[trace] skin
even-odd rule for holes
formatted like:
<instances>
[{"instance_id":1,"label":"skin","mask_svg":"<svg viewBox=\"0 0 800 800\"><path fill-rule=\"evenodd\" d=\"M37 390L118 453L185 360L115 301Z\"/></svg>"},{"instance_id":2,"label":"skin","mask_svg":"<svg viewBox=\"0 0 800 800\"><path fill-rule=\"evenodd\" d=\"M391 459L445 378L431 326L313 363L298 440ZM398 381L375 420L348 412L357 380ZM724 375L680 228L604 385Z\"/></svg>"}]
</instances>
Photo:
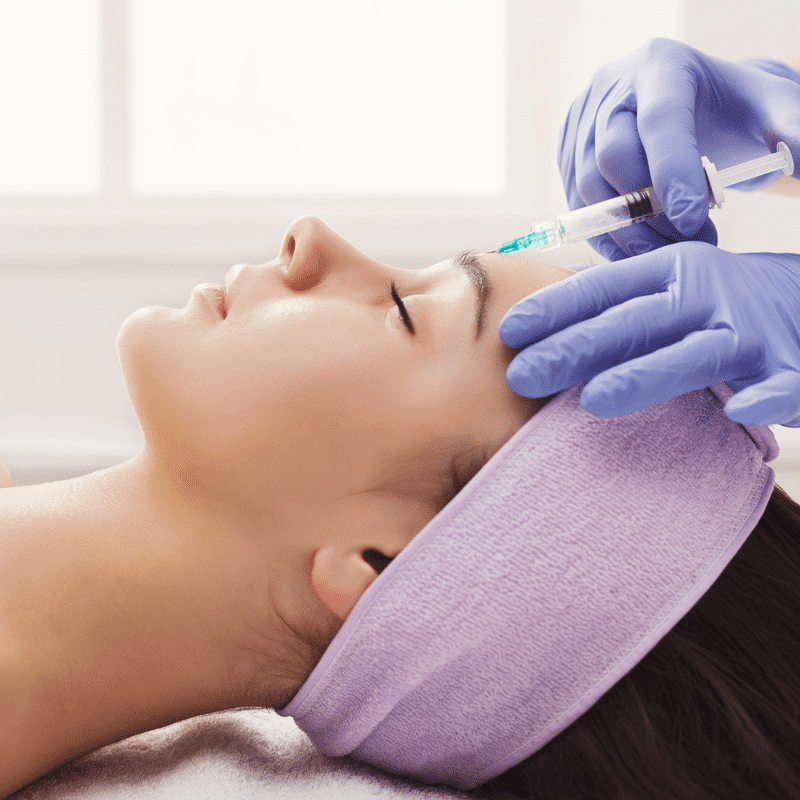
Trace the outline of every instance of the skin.
<instances>
[{"instance_id":1,"label":"skin","mask_svg":"<svg viewBox=\"0 0 800 800\"><path fill-rule=\"evenodd\" d=\"M224 319L200 286L183 309L152 307L134 313L125 323L117 340L124 377L146 439L143 453L125 464L72 480L0 491L0 771L1 797L76 756L130 736L200 714L251 705L280 707L288 700L283 672L286 631L278 616L300 627L312 619L331 638L377 573L361 557L368 548L394 557L440 509L450 480L450 465L488 457L545 402L521 399L506 388L505 369L514 353L499 341L497 329L502 314L521 297L573 273L561 267L495 254L481 256L494 286L478 341L474 335L476 289L452 259L421 270L398 269L367 257L314 217L303 217L290 226L278 257L265 265L237 265L226 275L227 315ZM412 336L404 326L388 287L394 281L417 331Z\"/></svg>"}]
</instances>

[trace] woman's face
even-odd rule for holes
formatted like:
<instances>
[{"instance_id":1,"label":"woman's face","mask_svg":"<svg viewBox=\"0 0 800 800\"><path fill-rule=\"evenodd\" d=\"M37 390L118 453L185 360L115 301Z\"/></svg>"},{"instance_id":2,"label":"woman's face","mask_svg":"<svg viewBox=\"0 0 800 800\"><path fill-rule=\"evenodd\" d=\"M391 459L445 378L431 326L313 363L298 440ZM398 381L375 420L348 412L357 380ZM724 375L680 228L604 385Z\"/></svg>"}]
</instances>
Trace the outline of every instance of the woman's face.
<instances>
[{"instance_id":1,"label":"woman's face","mask_svg":"<svg viewBox=\"0 0 800 800\"><path fill-rule=\"evenodd\" d=\"M416 500L421 524L437 511L441 496L449 491L454 456L458 470L467 470L473 459L485 460L543 403L515 396L506 386L505 370L513 354L500 340L496 329L504 312L523 296L572 274L565 268L494 254L449 259L422 269L402 269L372 260L314 217L301 217L289 229L278 257L263 265L237 265L225 275L223 314L209 286L195 288L185 308L144 308L127 319L118 341L124 374L149 447L174 472L211 492L234 497L239 506L286 516L362 493L388 493Z\"/></svg>"}]
</instances>

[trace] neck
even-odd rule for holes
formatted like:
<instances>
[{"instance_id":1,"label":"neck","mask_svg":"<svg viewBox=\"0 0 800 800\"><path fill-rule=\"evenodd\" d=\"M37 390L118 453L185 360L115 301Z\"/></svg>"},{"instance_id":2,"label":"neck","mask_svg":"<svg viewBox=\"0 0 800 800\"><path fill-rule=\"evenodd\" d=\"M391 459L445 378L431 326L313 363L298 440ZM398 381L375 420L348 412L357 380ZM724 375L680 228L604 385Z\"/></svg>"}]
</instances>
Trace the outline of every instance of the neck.
<instances>
[{"instance_id":1,"label":"neck","mask_svg":"<svg viewBox=\"0 0 800 800\"><path fill-rule=\"evenodd\" d=\"M0 705L3 721L0 731L0 797L7 794L66 761L107 744L196 715L248 704L235 687L240 684L240 627L230 597L237 595L218 567L222 558L251 564L253 555L220 534L210 509L198 509L159 482L145 454L125 464L73 480L0 491Z\"/></svg>"}]
</instances>

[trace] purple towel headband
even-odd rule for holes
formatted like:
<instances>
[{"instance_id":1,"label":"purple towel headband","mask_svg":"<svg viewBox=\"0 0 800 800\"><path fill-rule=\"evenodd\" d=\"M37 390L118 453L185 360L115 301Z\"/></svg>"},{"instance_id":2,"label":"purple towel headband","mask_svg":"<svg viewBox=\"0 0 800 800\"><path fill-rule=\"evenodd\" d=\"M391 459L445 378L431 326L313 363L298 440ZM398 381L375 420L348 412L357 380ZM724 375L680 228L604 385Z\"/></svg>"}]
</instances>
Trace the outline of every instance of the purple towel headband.
<instances>
[{"instance_id":1,"label":"purple towel headband","mask_svg":"<svg viewBox=\"0 0 800 800\"><path fill-rule=\"evenodd\" d=\"M419 533L365 592L297 695L279 714L291 716L325 754L354 758L395 774L469 790L526 759L578 718L651 650L705 593L740 547L764 511L774 484L774 472L764 463L777 457L778 448L770 429L738 426L721 409L732 392L722 383L623 418L602 420L580 409L580 385L561 393L520 429L452 502Z\"/></svg>"}]
</instances>

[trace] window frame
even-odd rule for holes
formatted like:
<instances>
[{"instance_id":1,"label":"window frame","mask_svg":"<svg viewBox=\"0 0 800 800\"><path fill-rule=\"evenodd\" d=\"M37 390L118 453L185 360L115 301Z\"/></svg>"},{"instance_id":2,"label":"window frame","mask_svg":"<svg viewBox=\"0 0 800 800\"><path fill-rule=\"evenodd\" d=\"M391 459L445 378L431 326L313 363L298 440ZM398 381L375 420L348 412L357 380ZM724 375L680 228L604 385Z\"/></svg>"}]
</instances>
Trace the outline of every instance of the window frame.
<instances>
[{"instance_id":1,"label":"window frame","mask_svg":"<svg viewBox=\"0 0 800 800\"><path fill-rule=\"evenodd\" d=\"M524 31L534 30L542 0L505 0L508 24L506 190L500 196L380 197L202 197L183 195L149 197L132 195L127 188L130 159L128 108L129 0L103 0L101 30L102 188L96 196L0 196L0 265L113 265L120 268L144 265L177 265L258 259L272 253L290 221L304 214L318 215L363 249L380 258L391 256L397 263L413 265L440 255L445 257L467 246L487 249L527 228L548 205L553 190L536 189L548 115L534 112L547 104L548 48L537 41L535 48Z\"/></svg>"}]
</instances>

